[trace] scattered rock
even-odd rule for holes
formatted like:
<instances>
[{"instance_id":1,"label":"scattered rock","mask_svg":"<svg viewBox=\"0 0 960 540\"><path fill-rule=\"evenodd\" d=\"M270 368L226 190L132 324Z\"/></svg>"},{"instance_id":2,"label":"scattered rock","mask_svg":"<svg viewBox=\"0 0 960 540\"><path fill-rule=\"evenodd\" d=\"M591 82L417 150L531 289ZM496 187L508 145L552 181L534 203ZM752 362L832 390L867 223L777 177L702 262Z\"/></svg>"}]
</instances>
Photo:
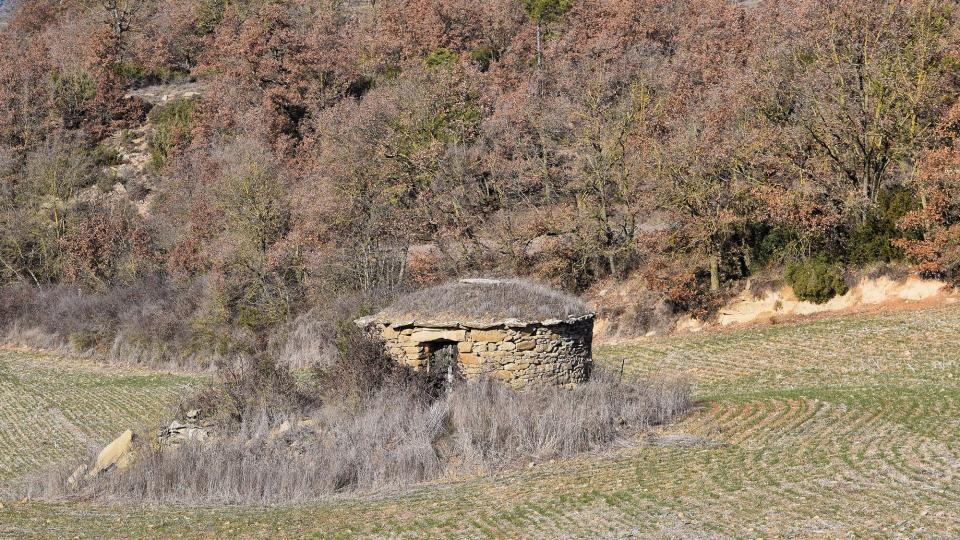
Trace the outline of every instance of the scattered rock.
<instances>
[{"instance_id":1,"label":"scattered rock","mask_svg":"<svg viewBox=\"0 0 960 540\"><path fill-rule=\"evenodd\" d=\"M87 465L81 464L75 469L66 482L70 485L75 485L84 475L87 471Z\"/></svg>"},{"instance_id":2,"label":"scattered rock","mask_svg":"<svg viewBox=\"0 0 960 540\"><path fill-rule=\"evenodd\" d=\"M190 99L202 97L204 89L200 83L194 82L188 82L176 84L157 85L134 90L123 96L128 99L133 98L138 98L152 105L161 105L179 99Z\"/></svg>"},{"instance_id":3,"label":"scattered rock","mask_svg":"<svg viewBox=\"0 0 960 540\"><path fill-rule=\"evenodd\" d=\"M122 469L126 468L132 460L132 452L134 439L134 435L132 431L128 429L103 449L98 455L94 466L87 476L94 477L113 468Z\"/></svg>"},{"instance_id":4,"label":"scattered rock","mask_svg":"<svg viewBox=\"0 0 960 540\"><path fill-rule=\"evenodd\" d=\"M161 445L176 445L188 441L193 441L204 442L208 437L208 429L194 424L183 424L175 420L168 427L160 430L157 437L158 441ZM195 418L199 416L199 411L189 411L188 416L192 413L197 412Z\"/></svg>"},{"instance_id":5,"label":"scattered rock","mask_svg":"<svg viewBox=\"0 0 960 540\"><path fill-rule=\"evenodd\" d=\"M289 421L290 420L286 420L278 426L272 429L269 433L267 437L267 441L271 442L275 440L291 429L291 425Z\"/></svg>"}]
</instances>

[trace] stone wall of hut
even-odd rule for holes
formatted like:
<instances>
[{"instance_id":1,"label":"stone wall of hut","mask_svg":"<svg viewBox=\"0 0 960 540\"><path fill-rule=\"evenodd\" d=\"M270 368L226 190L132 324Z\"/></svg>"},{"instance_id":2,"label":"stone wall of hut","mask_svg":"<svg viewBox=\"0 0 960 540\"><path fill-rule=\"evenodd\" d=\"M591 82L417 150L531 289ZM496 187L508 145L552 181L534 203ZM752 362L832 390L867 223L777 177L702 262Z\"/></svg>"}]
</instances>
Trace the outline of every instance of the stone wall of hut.
<instances>
[{"instance_id":1,"label":"stone wall of hut","mask_svg":"<svg viewBox=\"0 0 960 540\"><path fill-rule=\"evenodd\" d=\"M593 316L572 321L494 326L487 328L468 328L456 326L428 326L378 325L391 355L400 362L416 369L427 369L432 353L437 347L455 344L457 351L457 364L461 375L468 380L483 376L504 381L516 388L538 385L574 386L588 380L592 366L592 342Z\"/></svg>"}]
</instances>

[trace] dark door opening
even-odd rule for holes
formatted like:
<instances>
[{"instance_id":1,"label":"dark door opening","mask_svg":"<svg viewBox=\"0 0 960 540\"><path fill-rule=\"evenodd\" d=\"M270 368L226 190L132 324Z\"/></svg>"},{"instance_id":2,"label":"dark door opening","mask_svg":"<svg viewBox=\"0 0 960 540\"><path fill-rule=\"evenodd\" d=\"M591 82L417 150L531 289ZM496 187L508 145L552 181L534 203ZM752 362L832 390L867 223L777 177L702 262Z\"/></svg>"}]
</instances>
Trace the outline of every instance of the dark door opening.
<instances>
[{"instance_id":1,"label":"dark door opening","mask_svg":"<svg viewBox=\"0 0 960 540\"><path fill-rule=\"evenodd\" d=\"M428 360L428 376L436 396L449 389L461 378L458 361L457 342L447 341L439 341L428 344L429 355Z\"/></svg>"}]
</instances>

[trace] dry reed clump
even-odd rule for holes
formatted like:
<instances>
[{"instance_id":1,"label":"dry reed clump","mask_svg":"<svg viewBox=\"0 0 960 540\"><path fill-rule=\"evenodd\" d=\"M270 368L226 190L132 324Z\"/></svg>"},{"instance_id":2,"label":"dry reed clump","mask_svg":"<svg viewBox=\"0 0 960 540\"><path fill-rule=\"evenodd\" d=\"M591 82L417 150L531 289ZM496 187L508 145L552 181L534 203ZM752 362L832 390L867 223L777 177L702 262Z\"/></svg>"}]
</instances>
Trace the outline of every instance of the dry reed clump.
<instances>
[{"instance_id":1,"label":"dry reed clump","mask_svg":"<svg viewBox=\"0 0 960 540\"><path fill-rule=\"evenodd\" d=\"M336 326L320 316L317 310L311 310L298 316L290 322L280 326L271 337L270 348L279 363L295 370L309 368L315 365L331 365L339 358L340 352L336 345L337 335Z\"/></svg>"},{"instance_id":2,"label":"dry reed clump","mask_svg":"<svg viewBox=\"0 0 960 540\"><path fill-rule=\"evenodd\" d=\"M261 504L310 500L342 492L399 488L444 476L500 470L526 462L560 458L607 448L630 439L643 430L668 421L691 407L691 387L684 380L670 379L622 382L602 374L574 390L547 388L519 393L492 381L467 382L436 398L416 374L397 369L389 373L365 376L349 372L379 369L377 358L339 363L331 369L345 373L341 380L328 373L317 377L324 385L298 383L281 367L263 364L221 375L220 382L206 389L201 405L209 409L203 413L216 424L216 436L203 443L186 443L174 449L145 448L141 457L128 469L68 484L71 467L63 467L31 482L25 495L44 498L91 497L95 500L158 503L238 503ZM377 349L358 350L355 342L345 357L370 353Z\"/></svg>"},{"instance_id":3,"label":"dry reed clump","mask_svg":"<svg viewBox=\"0 0 960 540\"><path fill-rule=\"evenodd\" d=\"M588 306L577 297L534 282L517 279L478 279L452 281L402 296L374 318L394 321L407 319L420 321L478 323L487 323L511 319L526 321L537 321L551 319L566 319L583 316L590 313Z\"/></svg>"}]
</instances>

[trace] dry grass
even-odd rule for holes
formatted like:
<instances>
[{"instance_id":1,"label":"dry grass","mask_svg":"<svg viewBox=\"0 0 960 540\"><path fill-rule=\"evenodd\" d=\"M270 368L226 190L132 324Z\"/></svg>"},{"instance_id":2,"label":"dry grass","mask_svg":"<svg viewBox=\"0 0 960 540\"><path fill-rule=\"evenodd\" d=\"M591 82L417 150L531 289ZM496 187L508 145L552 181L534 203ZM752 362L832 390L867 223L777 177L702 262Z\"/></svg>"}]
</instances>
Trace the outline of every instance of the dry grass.
<instances>
[{"instance_id":1,"label":"dry grass","mask_svg":"<svg viewBox=\"0 0 960 540\"><path fill-rule=\"evenodd\" d=\"M0 287L0 341L64 354L94 356L114 364L130 366L135 365L166 369L208 369L215 359L211 344L198 342L193 319L198 310L206 284L200 281L182 287L156 277L150 277L125 286L99 291L86 291L70 285L56 285L41 289L23 284L11 284Z\"/></svg>"},{"instance_id":2,"label":"dry grass","mask_svg":"<svg viewBox=\"0 0 960 540\"><path fill-rule=\"evenodd\" d=\"M317 400L310 407L298 390L276 382L284 376L273 376L274 382L261 384L260 397L247 400L247 407L231 405L228 409L246 411L221 428L222 434L215 442L186 445L176 450L145 449L144 458L125 471L70 485L67 480L76 464L67 464L29 482L25 495L33 498L52 499L80 497L113 502L141 502L165 504L269 504L311 501L337 493L411 487L418 482L475 473L484 474L509 469L530 461L564 458L626 442L639 431L667 422L690 407L690 386L680 380L622 383L611 377L600 377L574 390L550 388L518 393L498 383L481 381L467 383L436 400L424 399L423 388L415 384L381 384L361 400ZM281 434L273 431L283 422L293 427ZM243 396L252 396L256 390L242 384ZM266 377L254 376L251 380L264 381Z\"/></svg>"},{"instance_id":3,"label":"dry grass","mask_svg":"<svg viewBox=\"0 0 960 540\"><path fill-rule=\"evenodd\" d=\"M450 282L418 291L402 296L387 308L375 316L378 320L390 321L413 320L424 322L490 323L510 319L525 321L540 321L550 319L567 319L585 315L591 312L588 306L576 297L541 284L519 279L469 279Z\"/></svg>"},{"instance_id":4,"label":"dry grass","mask_svg":"<svg viewBox=\"0 0 960 540\"><path fill-rule=\"evenodd\" d=\"M332 364L339 358L340 353L336 346L337 331L334 325L313 311L308 311L277 330L275 338L270 343L273 353L281 364L293 369L305 369L317 365L324 366Z\"/></svg>"}]
</instances>

